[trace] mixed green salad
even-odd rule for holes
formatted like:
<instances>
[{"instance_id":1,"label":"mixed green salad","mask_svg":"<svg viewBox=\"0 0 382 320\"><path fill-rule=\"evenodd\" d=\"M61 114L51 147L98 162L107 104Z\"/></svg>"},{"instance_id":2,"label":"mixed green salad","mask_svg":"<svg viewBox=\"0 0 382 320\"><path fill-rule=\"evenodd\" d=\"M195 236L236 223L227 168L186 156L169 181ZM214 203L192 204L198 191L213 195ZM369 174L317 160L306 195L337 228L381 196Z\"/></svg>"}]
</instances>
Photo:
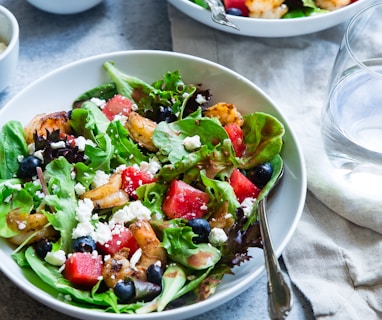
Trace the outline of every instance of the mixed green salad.
<instances>
[{"instance_id":1,"label":"mixed green salad","mask_svg":"<svg viewBox=\"0 0 382 320\"><path fill-rule=\"evenodd\" d=\"M215 291L225 274L234 274L234 268L252 258L247 250L251 247L262 247L257 214L257 204L270 190L284 164L280 155L283 144L284 126L277 118L263 112L241 115L235 105L225 102L211 104L211 91L198 84L185 84L178 71L168 72L160 79L151 84L121 71L109 60L103 66L111 81L86 92L74 100L70 110L38 115L25 126L16 120L7 122L0 131L0 235L14 247L12 256L21 268L30 269L65 302L82 307L118 313L146 313L180 307L185 300L194 302L206 299Z\"/></svg>"},{"instance_id":2,"label":"mixed green salad","mask_svg":"<svg viewBox=\"0 0 382 320\"><path fill-rule=\"evenodd\" d=\"M344 7L358 0L333 0L329 1L325 0L221 0L227 13L233 15L253 18L276 19L285 19L307 17L319 14L324 14ZM189 0L204 8L209 9L208 1L204 0Z\"/></svg>"}]
</instances>

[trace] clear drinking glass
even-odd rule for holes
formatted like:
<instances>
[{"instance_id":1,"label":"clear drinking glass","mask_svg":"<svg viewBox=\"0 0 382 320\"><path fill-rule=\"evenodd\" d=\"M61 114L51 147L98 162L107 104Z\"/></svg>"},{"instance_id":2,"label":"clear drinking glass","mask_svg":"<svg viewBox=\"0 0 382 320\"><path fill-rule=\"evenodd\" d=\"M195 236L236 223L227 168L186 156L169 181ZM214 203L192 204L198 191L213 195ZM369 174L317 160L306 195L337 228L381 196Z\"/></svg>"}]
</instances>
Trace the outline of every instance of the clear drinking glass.
<instances>
[{"instance_id":1,"label":"clear drinking glass","mask_svg":"<svg viewBox=\"0 0 382 320\"><path fill-rule=\"evenodd\" d=\"M324 145L327 156L337 172L344 178L358 186L378 187L382 191L382 2L375 3L366 8L353 17L347 27L333 67L328 87L327 100L323 109L321 126ZM378 184L373 186L373 182Z\"/></svg>"}]
</instances>

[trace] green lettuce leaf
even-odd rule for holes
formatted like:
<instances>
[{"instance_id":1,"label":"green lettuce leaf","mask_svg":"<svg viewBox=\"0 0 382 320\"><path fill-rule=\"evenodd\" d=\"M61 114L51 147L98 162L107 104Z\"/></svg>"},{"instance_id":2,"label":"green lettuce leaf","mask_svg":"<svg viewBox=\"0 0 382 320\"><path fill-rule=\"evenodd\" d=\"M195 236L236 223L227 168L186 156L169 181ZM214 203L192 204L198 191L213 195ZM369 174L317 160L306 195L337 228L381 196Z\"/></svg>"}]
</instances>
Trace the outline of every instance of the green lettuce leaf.
<instances>
[{"instance_id":1,"label":"green lettuce leaf","mask_svg":"<svg viewBox=\"0 0 382 320\"><path fill-rule=\"evenodd\" d=\"M20 122L16 121L8 121L2 128L0 132L0 179L8 179L12 178L17 174L19 167L18 156L27 156L28 154L27 144L26 143L24 130Z\"/></svg>"}]
</instances>

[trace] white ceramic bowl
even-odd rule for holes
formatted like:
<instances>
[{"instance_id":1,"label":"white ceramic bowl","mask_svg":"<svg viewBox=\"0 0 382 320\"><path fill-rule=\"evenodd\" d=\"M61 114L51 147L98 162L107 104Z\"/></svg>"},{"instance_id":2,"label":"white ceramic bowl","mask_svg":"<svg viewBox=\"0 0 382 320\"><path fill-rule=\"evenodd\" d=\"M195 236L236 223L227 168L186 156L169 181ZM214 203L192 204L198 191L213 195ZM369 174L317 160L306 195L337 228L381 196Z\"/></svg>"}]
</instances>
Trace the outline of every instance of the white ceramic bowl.
<instances>
[{"instance_id":1,"label":"white ceramic bowl","mask_svg":"<svg viewBox=\"0 0 382 320\"><path fill-rule=\"evenodd\" d=\"M44 11L51 13L58 14L73 14L82 12L87 10L101 3L104 0L26 0L31 4L37 8Z\"/></svg>"},{"instance_id":2,"label":"white ceramic bowl","mask_svg":"<svg viewBox=\"0 0 382 320\"><path fill-rule=\"evenodd\" d=\"M254 84L240 75L222 66L206 60L173 52L151 51L127 51L105 54L88 58L68 65L49 74L32 84L17 95L0 111L0 127L7 121L15 119L15 114L24 125L37 113L69 110L73 100L85 91L109 80L102 66L105 61L112 60L122 71L150 82L160 79L166 72L179 70L185 83L202 83L204 88L210 88L214 102L223 101L235 103L243 113L258 110L272 114L284 123L286 131L282 155L285 165L285 175L269 203L269 224L277 256L280 256L295 230L303 209L306 193L306 174L301 149L286 118L269 97ZM0 240L0 270L10 279L30 296L56 310L82 319L159 320L179 320L200 314L221 305L244 291L264 272L263 250L257 249L250 250L253 259L234 269L235 275L225 277L214 295L204 301L159 313L129 315L125 314L114 314L76 307L55 298L55 293L47 289L40 279L31 272L22 271L11 257L12 248L5 240Z\"/></svg>"},{"instance_id":3,"label":"white ceramic bowl","mask_svg":"<svg viewBox=\"0 0 382 320\"><path fill-rule=\"evenodd\" d=\"M17 21L14 15L5 7L0 5L0 41L6 45L6 49L0 53L0 92L4 90L8 86L15 75L18 62L19 52L19 26Z\"/></svg>"},{"instance_id":4,"label":"white ceramic bowl","mask_svg":"<svg viewBox=\"0 0 382 320\"><path fill-rule=\"evenodd\" d=\"M212 21L210 11L199 6L188 0L167 0L179 10L193 19L211 27L222 31L245 36L264 37L282 37L297 36L317 32L334 26L346 21L368 4L370 4L370 0L359 0L341 9L324 14L308 17L289 19L265 19L241 17L230 15L228 17L240 30L218 24Z\"/></svg>"}]
</instances>

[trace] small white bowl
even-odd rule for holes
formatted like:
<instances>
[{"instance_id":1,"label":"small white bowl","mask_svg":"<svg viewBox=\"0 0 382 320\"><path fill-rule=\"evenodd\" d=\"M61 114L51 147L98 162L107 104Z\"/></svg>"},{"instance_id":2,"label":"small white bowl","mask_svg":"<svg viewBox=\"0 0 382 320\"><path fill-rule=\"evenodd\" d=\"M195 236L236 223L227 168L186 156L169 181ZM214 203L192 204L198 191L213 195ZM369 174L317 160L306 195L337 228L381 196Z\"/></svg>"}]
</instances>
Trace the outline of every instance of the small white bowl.
<instances>
[{"instance_id":1,"label":"small white bowl","mask_svg":"<svg viewBox=\"0 0 382 320\"><path fill-rule=\"evenodd\" d=\"M44 11L51 13L58 14L74 14L82 12L87 10L101 3L104 0L26 0L31 4L37 8Z\"/></svg>"},{"instance_id":2,"label":"small white bowl","mask_svg":"<svg viewBox=\"0 0 382 320\"><path fill-rule=\"evenodd\" d=\"M19 26L17 21L14 15L7 9L3 6L0 5L0 41L6 46L5 50L0 53L0 92L2 92L10 83L15 74L18 62L19 52Z\"/></svg>"}]
</instances>

